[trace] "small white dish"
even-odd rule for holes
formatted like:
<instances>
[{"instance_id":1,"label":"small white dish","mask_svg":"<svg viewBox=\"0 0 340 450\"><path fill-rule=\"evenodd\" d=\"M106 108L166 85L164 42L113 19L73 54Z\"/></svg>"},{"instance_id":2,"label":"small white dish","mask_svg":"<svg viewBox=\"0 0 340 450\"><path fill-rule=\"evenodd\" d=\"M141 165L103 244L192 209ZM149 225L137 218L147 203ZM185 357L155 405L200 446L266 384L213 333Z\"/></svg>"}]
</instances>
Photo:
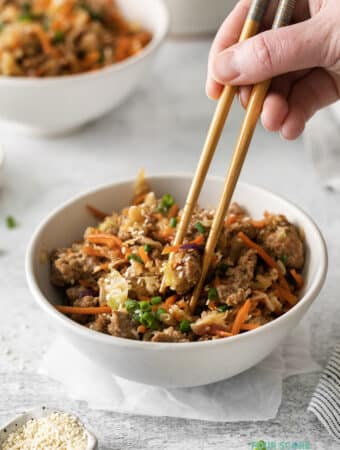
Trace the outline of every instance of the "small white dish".
<instances>
[{"instance_id":1,"label":"small white dish","mask_svg":"<svg viewBox=\"0 0 340 450\"><path fill-rule=\"evenodd\" d=\"M117 0L117 4L121 9L125 17L144 26L153 36L152 41L137 55L94 72L65 76L40 78L0 76L0 119L10 123L19 131L37 135L61 135L74 130L102 116L120 104L145 78L151 66L157 51L167 35L169 20L169 16L167 8L162 0Z\"/></svg>"},{"instance_id":2,"label":"small white dish","mask_svg":"<svg viewBox=\"0 0 340 450\"><path fill-rule=\"evenodd\" d=\"M41 406L29 410L17 416L0 428L0 448L2 448L2 445L10 434L26 424L29 420L34 419L38 419L44 417L46 417L55 412L62 413L66 412ZM78 417L73 414L69 414L76 418L78 422L82 425L87 435L88 441L87 450L98 450L98 443L97 439L94 434L90 431Z\"/></svg>"},{"instance_id":3,"label":"small white dish","mask_svg":"<svg viewBox=\"0 0 340 450\"><path fill-rule=\"evenodd\" d=\"M138 341L111 336L91 330L79 324L57 311L54 306L61 301L60 292L51 285L49 275L49 265L41 263L41 255L55 248L69 245L82 236L86 227L96 223L87 210L85 205L90 204L104 211L120 210L130 203L134 180L128 180L103 186L78 196L63 204L46 218L34 234L28 248L26 260L26 273L30 289L35 299L52 323L73 346L101 367L121 377L141 383L169 387L185 387L203 385L229 378L257 364L274 350L279 344L300 322L317 296L324 283L327 270L327 253L325 243L321 234L314 222L301 209L281 197L261 188L239 182L233 199L246 208L252 217L260 218L265 210L286 215L288 219L302 228L305 234L307 247L304 274L305 283L299 302L285 314L271 322L252 331L224 339L183 343L162 343ZM147 177L153 189L159 195L171 193L179 204L183 205L192 180L192 175L174 175ZM199 202L202 207L216 207L224 185L224 179L220 177L207 177Z\"/></svg>"}]
</instances>

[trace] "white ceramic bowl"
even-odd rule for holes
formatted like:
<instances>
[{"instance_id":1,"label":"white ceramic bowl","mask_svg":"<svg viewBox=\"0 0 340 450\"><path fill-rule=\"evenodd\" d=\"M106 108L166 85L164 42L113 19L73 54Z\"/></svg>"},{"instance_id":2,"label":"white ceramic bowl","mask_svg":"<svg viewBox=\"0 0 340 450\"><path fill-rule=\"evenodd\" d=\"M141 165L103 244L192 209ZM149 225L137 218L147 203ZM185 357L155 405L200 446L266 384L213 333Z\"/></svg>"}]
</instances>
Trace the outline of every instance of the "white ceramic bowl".
<instances>
[{"instance_id":1,"label":"white ceramic bowl","mask_svg":"<svg viewBox=\"0 0 340 450\"><path fill-rule=\"evenodd\" d=\"M268 355L299 323L318 294L324 282L327 269L327 255L324 241L317 227L309 217L296 206L276 195L259 187L239 183L234 199L246 207L252 216L260 217L264 210L285 214L289 220L297 224L304 229L307 243L307 256L304 276L306 281L301 300L289 312L272 322L258 329L230 338L211 341L188 343L159 343L136 341L114 337L90 330L76 323L57 311L52 305L60 302L59 293L50 285L48 264L41 264L41 253L54 248L68 245L81 237L86 226L96 223L86 209L86 204L91 204L105 211L117 210L129 204L134 180L130 180L102 187L81 195L64 204L50 215L46 219L38 228L32 239L27 252L26 268L29 287L37 302L57 329L65 336L68 341L100 366L119 376L142 383L172 387L203 385L231 377L255 365ZM184 202L192 177L187 175L167 175L150 177L151 185L157 194L172 193L180 205ZM207 179L200 198L200 204L205 207L211 207L217 204L223 185L223 178L212 177Z\"/></svg>"},{"instance_id":2,"label":"white ceramic bowl","mask_svg":"<svg viewBox=\"0 0 340 450\"><path fill-rule=\"evenodd\" d=\"M0 448L2 448L2 445L6 440L9 434L15 432L19 428L25 425L29 420L34 419L39 419L43 417L46 417L55 412L64 413L64 411L48 408L41 406L29 410L17 416L7 423L0 428ZM77 419L80 424L84 427L87 438L87 450L98 450L98 443L97 439L93 433L85 426L79 418L71 414L71 415Z\"/></svg>"},{"instance_id":3,"label":"white ceramic bowl","mask_svg":"<svg viewBox=\"0 0 340 450\"><path fill-rule=\"evenodd\" d=\"M116 0L119 6L126 17L141 24L153 33L153 40L137 55L95 72L59 77L37 78L0 76L0 119L5 120L20 126L24 131L35 132L41 134L58 134L70 131L103 115L121 103L145 77L151 65L157 50L167 34L169 21L169 14L163 0Z\"/></svg>"},{"instance_id":4,"label":"white ceramic bowl","mask_svg":"<svg viewBox=\"0 0 340 450\"><path fill-rule=\"evenodd\" d=\"M237 0L165 0L170 10L171 22L171 33L178 35L195 35L211 33L215 32L237 3Z\"/></svg>"}]
</instances>

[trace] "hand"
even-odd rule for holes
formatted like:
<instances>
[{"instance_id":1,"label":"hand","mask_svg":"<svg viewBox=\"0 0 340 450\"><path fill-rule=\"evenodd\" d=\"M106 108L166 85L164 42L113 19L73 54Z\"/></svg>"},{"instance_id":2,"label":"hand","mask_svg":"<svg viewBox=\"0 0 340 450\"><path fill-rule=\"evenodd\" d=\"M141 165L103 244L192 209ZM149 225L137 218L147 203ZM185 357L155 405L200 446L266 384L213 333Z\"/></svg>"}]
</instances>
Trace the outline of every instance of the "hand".
<instances>
[{"instance_id":1,"label":"hand","mask_svg":"<svg viewBox=\"0 0 340 450\"><path fill-rule=\"evenodd\" d=\"M294 15L294 24L280 29L263 31L256 36L241 43L237 43L250 6L251 0L241 0L222 25L215 38L209 55L208 74L206 89L208 97L218 99L225 83L240 86L240 102L246 107L251 90L249 85L273 78L271 88L264 103L262 114L262 124L270 131L279 131L285 139L295 139L303 132L306 122L320 109L340 99L340 0L299 0ZM270 28L278 1L271 1L269 9L264 20L264 28Z\"/></svg>"}]
</instances>

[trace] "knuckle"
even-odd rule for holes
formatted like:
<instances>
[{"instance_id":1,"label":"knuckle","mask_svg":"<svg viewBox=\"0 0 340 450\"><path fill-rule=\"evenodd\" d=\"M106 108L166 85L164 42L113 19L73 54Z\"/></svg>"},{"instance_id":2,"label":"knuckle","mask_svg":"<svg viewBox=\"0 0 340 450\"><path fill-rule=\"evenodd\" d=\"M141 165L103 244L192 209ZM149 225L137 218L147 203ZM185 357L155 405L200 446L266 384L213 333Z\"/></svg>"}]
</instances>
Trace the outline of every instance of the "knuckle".
<instances>
[{"instance_id":1,"label":"knuckle","mask_svg":"<svg viewBox=\"0 0 340 450\"><path fill-rule=\"evenodd\" d=\"M273 62L271 53L270 48L266 39L264 35L260 34L253 42L253 52L255 59L258 64L262 66L263 69L268 72L271 72L273 67Z\"/></svg>"}]
</instances>

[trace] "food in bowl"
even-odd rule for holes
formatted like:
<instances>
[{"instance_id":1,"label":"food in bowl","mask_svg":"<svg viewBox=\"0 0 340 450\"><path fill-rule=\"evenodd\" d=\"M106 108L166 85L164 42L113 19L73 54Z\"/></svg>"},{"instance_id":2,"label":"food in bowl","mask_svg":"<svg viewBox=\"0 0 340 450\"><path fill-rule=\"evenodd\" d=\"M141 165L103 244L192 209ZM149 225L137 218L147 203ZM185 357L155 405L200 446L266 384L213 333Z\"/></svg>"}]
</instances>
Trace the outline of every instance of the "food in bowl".
<instances>
[{"instance_id":1,"label":"food in bowl","mask_svg":"<svg viewBox=\"0 0 340 450\"><path fill-rule=\"evenodd\" d=\"M157 198L142 174L138 177L132 204L121 211L106 214L89 205L89 209L100 221L97 226L86 229L82 240L75 242L69 247L56 249L51 252L51 283L61 289L66 304L56 307L79 323L93 330L123 338L156 342L188 342L221 339L256 329L282 315L296 304L303 281L301 273L305 260L305 247L303 233L283 215L265 213L263 220L253 220L242 207L235 203L230 208L217 246L206 282L195 311L190 310L189 302L194 288L200 278L202 253L215 211L210 209L196 208L182 245L176 246L172 244L181 214L179 207L170 193ZM168 288L165 294L159 293L163 275ZM170 266L167 258L171 252L174 256Z\"/></svg>"},{"instance_id":2,"label":"food in bowl","mask_svg":"<svg viewBox=\"0 0 340 450\"><path fill-rule=\"evenodd\" d=\"M151 41L151 33L136 23L125 19L114 0L23 0L2 1L0 8L0 75L12 76L44 77L76 74L96 70L120 61L137 54Z\"/></svg>"}]
</instances>

